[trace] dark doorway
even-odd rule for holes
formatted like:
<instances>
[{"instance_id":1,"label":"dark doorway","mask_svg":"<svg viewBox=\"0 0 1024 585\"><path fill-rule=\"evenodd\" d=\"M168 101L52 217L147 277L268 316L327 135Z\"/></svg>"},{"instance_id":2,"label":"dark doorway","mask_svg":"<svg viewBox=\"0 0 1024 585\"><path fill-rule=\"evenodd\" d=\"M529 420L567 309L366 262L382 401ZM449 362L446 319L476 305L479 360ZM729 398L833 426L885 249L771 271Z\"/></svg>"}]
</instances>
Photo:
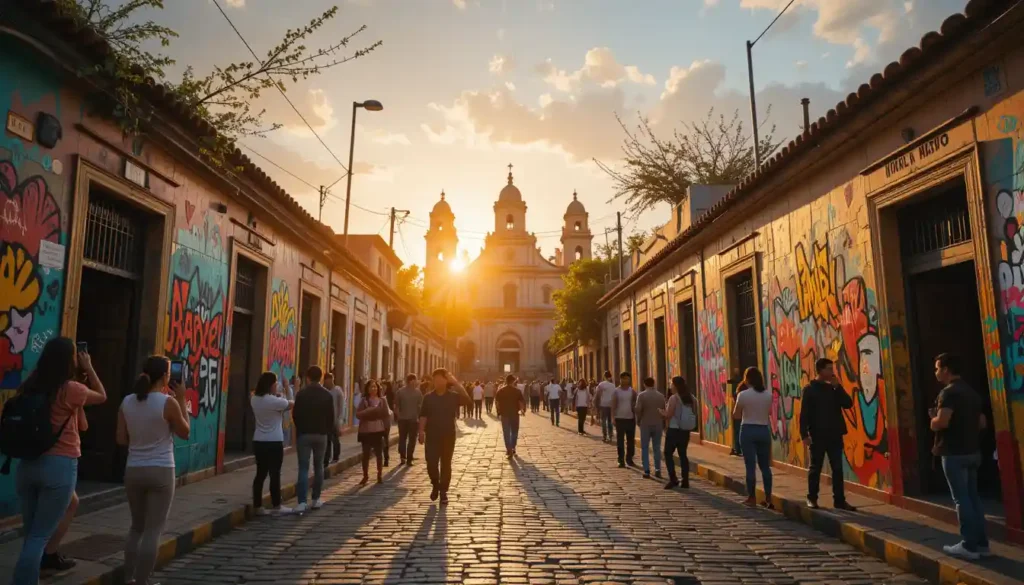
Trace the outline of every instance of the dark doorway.
<instances>
[{"instance_id":1,"label":"dark doorway","mask_svg":"<svg viewBox=\"0 0 1024 585\"><path fill-rule=\"evenodd\" d=\"M345 357L347 330L347 316L337 311L332 311L332 315L330 357L329 369L334 375L336 383L344 389L349 389L349 384L345 377Z\"/></svg>"},{"instance_id":2,"label":"dark doorway","mask_svg":"<svg viewBox=\"0 0 1024 585\"><path fill-rule=\"evenodd\" d=\"M655 361L657 369L655 373L655 377L658 390L665 394L667 387L667 369L666 340L665 321L664 317L655 318Z\"/></svg>"},{"instance_id":3,"label":"dark doorway","mask_svg":"<svg viewBox=\"0 0 1024 585\"><path fill-rule=\"evenodd\" d=\"M353 375L355 384L360 384L365 374L364 365L366 336L365 325L357 322L354 326L353 357Z\"/></svg>"},{"instance_id":4,"label":"dark doorway","mask_svg":"<svg viewBox=\"0 0 1024 585\"><path fill-rule=\"evenodd\" d=\"M262 352L262 333L264 328L267 275L266 268L239 254L236 267L230 362L225 435L225 449L229 451L247 452L251 446L251 438L254 427L254 420L249 403L249 397L260 371L260 356Z\"/></svg>"},{"instance_id":5,"label":"dark doorway","mask_svg":"<svg viewBox=\"0 0 1024 585\"><path fill-rule=\"evenodd\" d=\"M318 364L317 349L318 345L317 330L319 319L319 298L303 291L301 299L300 342L298 376L303 377L309 366Z\"/></svg>"},{"instance_id":6,"label":"dark doorway","mask_svg":"<svg viewBox=\"0 0 1024 585\"><path fill-rule=\"evenodd\" d=\"M691 389L696 387L696 353L695 328L695 312L692 300L688 300L677 304L678 342L680 369L684 378Z\"/></svg>"},{"instance_id":7,"label":"dark doorway","mask_svg":"<svg viewBox=\"0 0 1024 585\"><path fill-rule=\"evenodd\" d=\"M639 357L639 361L638 366L639 370L638 375L638 380L636 380L636 386L642 388L643 386L643 379L650 375L649 363L648 328L647 323L641 323L638 328L638 332L637 349Z\"/></svg>"},{"instance_id":8,"label":"dark doorway","mask_svg":"<svg viewBox=\"0 0 1024 585\"><path fill-rule=\"evenodd\" d=\"M380 353L380 332L374 328L371 333L371 357L370 370L371 372L370 377L374 379L378 379L378 373L379 369L378 360Z\"/></svg>"},{"instance_id":9,"label":"dark doorway","mask_svg":"<svg viewBox=\"0 0 1024 585\"><path fill-rule=\"evenodd\" d=\"M755 296L752 274L750 270L745 270L727 281L732 306L730 307L733 317L730 321L735 359L731 361L734 379L740 379L746 368L753 367L758 367L757 334L758 336Z\"/></svg>"},{"instance_id":10,"label":"dark doorway","mask_svg":"<svg viewBox=\"0 0 1024 585\"><path fill-rule=\"evenodd\" d=\"M391 359L391 350L388 345L384 345L382 349L382 378L386 379L390 377L391 373L390 369Z\"/></svg>"},{"instance_id":11,"label":"dark doorway","mask_svg":"<svg viewBox=\"0 0 1024 585\"><path fill-rule=\"evenodd\" d=\"M628 373L631 378L635 378L632 368L633 363L632 360L632 352L630 334L627 330L626 332L623 332L623 353L624 367L623 372ZM635 387L637 385L637 381L633 381Z\"/></svg>"},{"instance_id":12,"label":"dark doorway","mask_svg":"<svg viewBox=\"0 0 1024 585\"><path fill-rule=\"evenodd\" d=\"M613 352L614 368L612 372L614 379L617 379L622 370L621 369L621 364L620 341L618 336L613 338Z\"/></svg>"}]
</instances>

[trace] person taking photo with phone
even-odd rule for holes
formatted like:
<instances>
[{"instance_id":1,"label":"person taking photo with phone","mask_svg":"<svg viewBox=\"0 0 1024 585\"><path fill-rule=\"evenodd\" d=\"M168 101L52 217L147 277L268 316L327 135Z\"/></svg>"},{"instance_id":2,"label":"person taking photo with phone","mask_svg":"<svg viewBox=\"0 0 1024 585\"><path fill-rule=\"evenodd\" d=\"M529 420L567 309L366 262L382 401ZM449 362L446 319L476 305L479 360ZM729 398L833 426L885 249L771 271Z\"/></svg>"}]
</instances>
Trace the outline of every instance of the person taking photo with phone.
<instances>
[{"instance_id":1,"label":"person taking photo with phone","mask_svg":"<svg viewBox=\"0 0 1024 585\"><path fill-rule=\"evenodd\" d=\"M827 456L832 474L833 500L835 509L852 511L856 509L845 500L843 473L843 436L848 433L842 410L854 408L852 399L838 383L833 361L827 358L820 358L815 363L816 377L803 391L799 421L802 440L809 445L811 460L808 473L808 487L807 504L809 508L817 509L820 477L825 457Z\"/></svg>"},{"instance_id":2,"label":"person taking photo with phone","mask_svg":"<svg viewBox=\"0 0 1024 585\"><path fill-rule=\"evenodd\" d=\"M277 514L289 514L292 509L281 505L281 471L284 453L284 418L289 410L294 407L294 402L288 395L282 396L280 392L281 387L274 372L268 371L261 374L258 380L250 403L254 417L253 452L256 463L256 472L252 487L252 501L256 516L270 514L263 506L263 485L269 475L271 503L273 512ZM283 379L285 385L287 380Z\"/></svg>"}]
</instances>

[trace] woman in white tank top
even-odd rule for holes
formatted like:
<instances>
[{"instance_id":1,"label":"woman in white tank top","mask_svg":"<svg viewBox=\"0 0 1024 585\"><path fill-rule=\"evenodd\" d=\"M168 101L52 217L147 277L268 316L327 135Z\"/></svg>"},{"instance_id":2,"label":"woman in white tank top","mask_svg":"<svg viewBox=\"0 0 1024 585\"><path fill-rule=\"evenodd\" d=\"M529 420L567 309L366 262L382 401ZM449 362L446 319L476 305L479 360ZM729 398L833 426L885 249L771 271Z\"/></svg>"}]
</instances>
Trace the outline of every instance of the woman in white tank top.
<instances>
[{"instance_id":1,"label":"woman in white tank top","mask_svg":"<svg viewBox=\"0 0 1024 585\"><path fill-rule=\"evenodd\" d=\"M184 388L179 380L173 384L173 398L164 392L170 382L170 361L162 356L152 356L147 359L142 373L135 382L132 393L124 398L118 415L117 438L119 444L129 446L124 480L131 516L131 527L126 541L124 571L126 584L146 584L155 565L160 535L166 522L174 492L175 477L174 447L172 434L187 440L190 429Z\"/></svg>"}]
</instances>

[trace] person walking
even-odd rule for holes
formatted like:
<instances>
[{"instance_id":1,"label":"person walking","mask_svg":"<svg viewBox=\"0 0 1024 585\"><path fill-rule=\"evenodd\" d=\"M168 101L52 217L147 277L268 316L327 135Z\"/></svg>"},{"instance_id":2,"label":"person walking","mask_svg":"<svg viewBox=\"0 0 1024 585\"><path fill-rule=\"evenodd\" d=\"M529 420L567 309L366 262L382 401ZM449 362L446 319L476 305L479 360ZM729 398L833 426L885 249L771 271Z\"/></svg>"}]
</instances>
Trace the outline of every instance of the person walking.
<instances>
[{"instance_id":1,"label":"person walking","mask_svg":"<svg viewBox=\"0 0 1024 585\"><path fill-rule=\"evenodd\" d=\"M307 385L296 395L293 408L293 416L297 437L298 475L296 485L297 504L293 511L303 513L311 507L315 510L322 507L323 503L320 497L324 479L324 471L323 460L326 449L327 437L335 423L333 399L330 393L321 385L322 370L316 365L308 367L306 374ZM309 466L312 454L314 477L312 487L312 506L307 505L307 493L309 489Z\"/></svg>"},{"instance_id":2,"label":"person walking","mask_svg":"<svg viewBox=\"0 0 1024 585\"><path fill-rule=\"evenodd\" d=\"M325 469L331 462L338 462L340 457L340 431L342 423L342 411L344 399L342 388L335 384L335 379L333 373L327 373L324 377L324 387L328 389L333 399L334 403L335 418L336 422L328 436L328 442L324 457L324 465Z\"/></svg>"},{"instance_id":3,"label":"person walking","mask_svg":"<svg viewBox=\"0 0 1024 585\"><path fill-rule=\"evenodd\" d=\"M676 375L672 380L673 395L669 398L663 414L668 424L666 432L664 455L670 481L666 484L665 489L671 489L678 486L689 489L689 477L690 467L687 452L690 436L690 432L696 428L696 402L684 378ZM675 471L674 455L678 451L680 462L680 475L678 480Z\"/></svg>"},{"instance_id":4,"label":"person walking","mask_svg":"<svg viewBox=\"0 0 1024 585\"><path fill-rule=\"evenodd\" d=\"M820 476L826 455L831 469L834 508L844 510L856 510L845 500L843 472L843 436L848 433L842 410L854 408L852 399L838 383L834 370L834 363L829 358L820 358L815 363L816 377L803 391L799 421L801 438L810 448L811 459L808 474L807 506L817 510Z\"/></svg>"},{"instance_id":5,"label":"person walking","mask_svg":"<svg viewBox=\"0 0 1024 585\"><path fill-rule=\"evenodd\" d=\"M384 399L388 414L383 420L385 426L384 433L381 437L381 450L383 454L383 463L384 467L390 467L390 433L393 421L393 414L395 406L395 390L391 380L385 380L382 382L378 383L380 397Z\"/></svg>"},{"instance_id":6,"label":"person walking","mask_svg":"<svg viewBox=\"0 0 1024 585\"><path fill-rule=\"evenodd\" d=\"M479 419L482 418L482 410L484 395L484 387L478 379L474 384L472 392L473 399L474 413L475 418Z\"/></svg>"},{"instance_id":7,"label":"person walking","mask_svg":"<svg viewBox=\"0 0 1024 585\"><path fill-rule=\"evenodd\" d=\"M442 505L446 505L449 499L447 495L451 479L451 466L457 434L456 424L459 408L463 405L470 404L472 400L455 377L444 368L438 368L432 374L434 392L425 397L420 413L419 442L424 445L428 473L432 486L430 497L433 502L440 496Z\"/></svg>"},{"instance_id":8,"label":"person walking","mask_svg":"<svg viewBox=\"0 0 1024 585\"><path fill-rule=\"evenodd\" d=\"M417 385L417 378L415 374L407 374L406 379L406 384L396 392L395 416L399 430L399 441L398 450L402 463L408 466L412 465L416 442L418 421L424 394Z\"/></svg>"},{"instance_id":9,"label":"person walking","mask_svg":"<svg viewBox=\"0 0 1024 585\"><path fill-rule=\"evenodd\" d=\"M263 506L263 487L265 480L269 477L272 512L279 514L291 513L291 508L281 506L281 471L284 453L284 439L283 424L285 413L295 405L291 397L279 395L276 373L267 371L260 375L250 402L254 417L253 452L256 463L256 472L252 487L252 499L255 515L265 515L269 513Z\"/></svg>"},{"instance_id":10,"label":"person walking","mask_svg":"<svg viewBox=\"0 0 1024 585\"><path fill-rule=\"evenodd\" d=\"M510 459L516 455L516 451L521 413L525 415L526 402L516 386L514 376L508 375L504 385L497 391L496 398L498 415L501 421L503 438L506 449L506 455Z\"/></svg>"},{"instance_id":11,"label":"person walking","mask_svg":"<svg viewBox=\"0 0 1024 585\"><path fill-rule=\"evenodd\" d=\"M539 395L541 406L544 411L548 411L550 406L548 401L546 397L546 393L545 389L546 385L542 385L541 391ZM536 383L541 384L541 380L537 378Z\"/></svg>"},{"instance_id":12,"label":"person walking","mask_svg":"<svg viewBox=\"0 0 1024 585\"><path fill-rule=\"evenodd\" d=\"M491 415L494 401L496 392L496 386L492 380L488 380L484 386L484 397L487 414Z\"/></svg>"},{"instance_id":13,"label":"person walking","mask_svg":"<svg viewBox=\"0 0 1024 585\"><path fill-rule=\"evenodd\" d=\"M124 582L146 584L156 564L160 537L166 523L175 491L175 464L173 435L185 440L189 438L190 426L184 386L180 381L170 382L170 361L164 356L151 356L146 361L142 372L134 384L132 393L124 398L119 410L116 431L117 444L128 447L124 483L131 519L124 552ZM173 396L164 393L169 386L173 389Z\"/></svg>"},{"instance_id":14,"label":"person walking","mask_svg":"<svg viewBox=\"0 0 1024 585\"><path fill-rule=\"evenodd\" d=\"M574 402L577 415L578 431L578 435L586 435L585 428L586 418L591 406L591 395L590 388L585 379L581 379L577 385L576 394L574 398Z\"/></svg>"},{"instance_id":15,"label":"person walking","mask_svg":"<svg viewBox=\"0 0 1024 585\"><path fill-rule=\"evenodd\" d=\"M364 396L358 416L360 420L357 437L362 447L362 465L363 475L360 485L366 485L369 480L369 460L371 452L375 455L377 470L377 483L382 483L383 453L383 447L387 425L386 420L391 416L386 400L380 393L380 386L377 381L371 379L364 386Z\"/></svg>"},{"instance_id":16,"label":"person walking","mask_svg":"<svg viewBox=\"0 0 1024 585\"><path fill-rule=\"evenodd\" d=\"M663 413L666 406L664 395L655 388L656 383L654 377L648 377L643 380L645 388L636 398L635 414L641 437L641 455L645 480L651 477L650 457L653 451L655 477L661 479L662 436L664 421Z\"/></svg>"},{"instance_id":17,"label":"person walking","mask_svg":"<svg viewBox=\"0 0 1024 585\"><path fill-rule=\"evenodd\" d=\"M620 373L619 385L614 391L612 401L612 409L614 414L617 439L617 454L620 468L636 466L634 462L636 421L634 414L634 406L637 395L631 385L631 375L627 372Z\"/></svg>"},{"instance_id":18,"label":"person walking","mask_svg":"<svg viewBox=\"0 0 1024 585\"><path fill-rule=\"evenodd\" d=\"M560 406L563 389L553 378L550 382L545 388L545 394L550 412L550 418L552 426L560 426L560 414L561 410Z\"/></svg>"},{"instance_id":19,"label":"person walking","mask_svg":"<svg viewBox=\"0 0 1024 585\"><path fill-rule=\"evenodd\" d=\"M604 380L597 385L597 391L595 397L595 403L600 410L603 441L607 442L615 439L615 430L614 419L612 409L612 402L616 389L611 371L604 371Z\"/></svg>"},{"instance_id":20,"label":"person walking","mask_svg":"<svg viewBox=\"0 0 1024 585\"><path fill-rule=\"evenodd\" d=\"M745 465L747 498L746 505L757 506L756 491L756 468L760 468L764 487L765 499L762 505L769 509L775 509L771 499L773 479L771 464L771 443L770 420L773 399L772 393L766 390L762 373L756 368L750 367L745 370L744 375L745 389L737 395L732 416L734 423L740 423L740 443Z\"/></svg>"},{"instance_id":21,"label":"person walking","mask_svg":"<svg viewBox=\"0 0 1024 585\"><path fill-rule=\"evenodd\" d=\"M543 389L543 385L539 379L534 379L530 385L530 397L529 397L531 412L538 414L540 413Z\"/></svg>"},{"instance_id":22,"label":"person walking","mask_svg":"<svg viewBox=\"0 0 1024 585\"><path fill-rule=\"evenodd\" d=\"M956 508L960 532L962 539L959 543L943 546L943 550L949 555L973 561L991 554L986 533L986 521L978 489L978 473L981 462L979 437L987 422L978 393L961 378L962 366L960 357L951 353L943 353L935 358L935 377L944 387L939 393L935 407L929 411L931 430L935 432L932 454L941 457L942 467Z\"/></svg>"}]
</instances>

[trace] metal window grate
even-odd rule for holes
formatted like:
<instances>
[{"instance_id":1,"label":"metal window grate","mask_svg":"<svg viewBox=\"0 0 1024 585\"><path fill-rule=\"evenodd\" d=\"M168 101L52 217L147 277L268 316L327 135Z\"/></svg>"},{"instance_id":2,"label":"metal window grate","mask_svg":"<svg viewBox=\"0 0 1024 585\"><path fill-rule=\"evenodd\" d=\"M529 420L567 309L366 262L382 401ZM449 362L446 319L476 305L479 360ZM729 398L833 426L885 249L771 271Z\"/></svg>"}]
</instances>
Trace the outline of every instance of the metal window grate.
<instances>
[{"instance_id":1,"label":"metal window grate","mask_svg":"<svg viewBox=\"0 0 1024 585\"><path fill-rule=\"evenodd\" d=\"M141 271L141 222L138 216L125 206L111 200L93 196L89 203L86 225L83 257L87 265L93 268L131 279L139 278Z\"/></svg>"},{"instance_id":2,"label":"metal window grate","mask_svg":"<svg viewBox=\"0 0 1024 585\"><path fill-rule=\"evenodd\" d=\"M907 258L952 247L963 243L970 242L972 238L969 213L965 194L962 190L956 189L949 192L906 207L900 212L900 225L901 249L903 256Z\"/></svg>"},{"instance_id":3,"label":"metal window grate","mask_svg":"<svg viewBox=\"0 0 1024 585\"><path fill-rule=\"evenodd\" d=\"M256 302L256 285L257 273L255 263L239 256L236 274L235 307L236 311L253 314L255 312Z\"/></svg>"},{"instance_id":4,"label":"metal window grate","mask_svg":"<svg viewBox=\"0 0 1024 585\"><path fill-rule=\"evenodd\" d=\"M748 272L734 281L734 290L736 305L736 328L738 357L741 369L757 366L757 325L754 298L753 281L751 276Z\"/></svg>"}]
</instances>

